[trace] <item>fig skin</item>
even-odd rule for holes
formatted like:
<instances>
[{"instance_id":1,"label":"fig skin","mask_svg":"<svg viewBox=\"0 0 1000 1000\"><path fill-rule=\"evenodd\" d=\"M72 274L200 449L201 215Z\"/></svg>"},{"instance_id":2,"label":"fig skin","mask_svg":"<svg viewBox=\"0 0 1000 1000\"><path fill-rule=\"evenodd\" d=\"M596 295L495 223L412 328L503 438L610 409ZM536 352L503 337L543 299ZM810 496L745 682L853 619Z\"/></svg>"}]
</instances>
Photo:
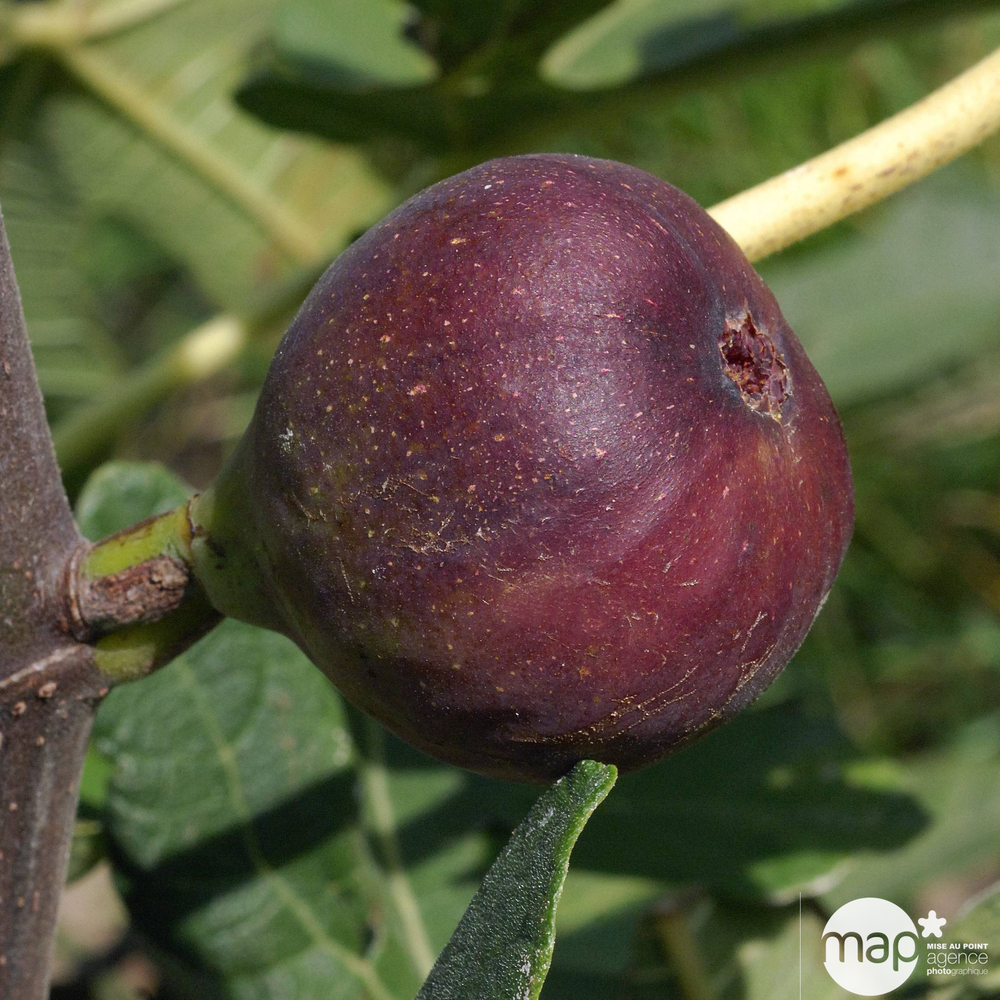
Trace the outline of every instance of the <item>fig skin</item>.
<instances>
[{"instance_id":1,"label":"fig skin","mask_svg":"<svg viewBox=\"0 0 1000 1000\"><path fill-rule=\"evenodd\" d=\"M246 436L214 486L194 505L196 570L219 611L276 629L291 637L350 700L409 742L437 758L488 775L529 782L551 781L584 757L634 770L733 717L771 682L798 648L831 586L849 540L853 517L851 477L843 436L829 395L765 285L728 235L691 198L652 175L620 163L567 155L533 155L491 161L435 185L412 198L349 247L320 278L279 346Z\"/></svg>"}]
</instances>

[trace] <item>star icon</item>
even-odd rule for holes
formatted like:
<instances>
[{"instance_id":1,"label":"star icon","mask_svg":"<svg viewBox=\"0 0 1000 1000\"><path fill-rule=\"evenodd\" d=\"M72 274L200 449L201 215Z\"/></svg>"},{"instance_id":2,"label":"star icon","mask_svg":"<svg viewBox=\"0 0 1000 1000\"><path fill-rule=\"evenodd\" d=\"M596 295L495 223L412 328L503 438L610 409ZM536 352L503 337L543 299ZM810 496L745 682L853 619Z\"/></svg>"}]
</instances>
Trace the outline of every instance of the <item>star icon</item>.
<instances>
[{"instance_id":1,"label":"star icon","mask_svg":"<svg viewBox=\"0 0 1000 1000\"><path fill-rule=\"evenodd\" d=\"M921 937L926 938L932 935L938 938L942 938L941 927L947 923L946 918L938 918L935 910L930 910L926 918L918 918L917 922L923 927Z\"/></svg>"}]
</instances>

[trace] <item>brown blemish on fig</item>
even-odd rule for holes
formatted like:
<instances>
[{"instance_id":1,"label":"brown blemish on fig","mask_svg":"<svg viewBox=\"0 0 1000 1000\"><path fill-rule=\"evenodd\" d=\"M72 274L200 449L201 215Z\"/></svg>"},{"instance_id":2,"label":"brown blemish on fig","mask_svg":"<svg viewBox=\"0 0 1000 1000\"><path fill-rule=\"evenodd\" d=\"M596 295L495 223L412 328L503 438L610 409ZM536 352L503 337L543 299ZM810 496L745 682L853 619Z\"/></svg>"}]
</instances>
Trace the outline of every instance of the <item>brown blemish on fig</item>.
<instances>
[{"instance_id":1,"label":"brown blemish on fig","mask_svg":"<svg viewBox=\"0 0 1000 1000\"><path fill-rule=\"evenodd\" d=\"M724 373L736 384L744 401L749 408L770 416L780 423L782 406L791 393L790 379L787 367L766 329L758 326L748 312L735 316L727 316L723 330L719 337L719 347Z\"/></svg>"}]
</instances>

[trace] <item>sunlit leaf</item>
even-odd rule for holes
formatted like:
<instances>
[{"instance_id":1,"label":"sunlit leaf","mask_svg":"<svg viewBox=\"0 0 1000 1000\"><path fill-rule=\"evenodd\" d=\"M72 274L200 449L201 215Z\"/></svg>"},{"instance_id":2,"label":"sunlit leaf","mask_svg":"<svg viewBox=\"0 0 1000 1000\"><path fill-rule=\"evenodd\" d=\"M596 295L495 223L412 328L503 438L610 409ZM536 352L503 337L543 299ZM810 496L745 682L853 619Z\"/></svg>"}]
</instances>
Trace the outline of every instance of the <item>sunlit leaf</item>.
<instances>
[{"instance_id":1,"label":"sunlit leaf","mask_svg":"<svg viewBox=\"0 0 1000 1000\"><path fill-rule=\"evenodd\" d=\"M235 108L229 96L250 51L267 32L276 8L275 0L217 0L211 3L178 3L153 18L66 52L63 58L76 86L52 91L38 110L38 127L84 203L124 218L184 262L218 305L241 310L262 285L279 281L297 267L324 261L356 231L374 220L389 203L391 186L374 174L358 153L267 128Z\"/></svg>"},{"instance_id":2,"label":"sunlit leaf","mask_svg":"<svg viewBox=\"0 0 1000 1000\"><path fill-rule=\"evenodd\" d=\"M941 5L935 0L675 0L671 4L658 0L617 0L562 37L545 55L540 68L545 79L560 86L582 90L609 88L671 72L714 54L739 49L747 60L759 56L760 49L770 49L771 40L785 42L821 35L828 40L836 33L861 32L874 23L896 28L902 18L935 17ZM986 3L970 0L952 7L986 7Z\"/></svg>"}]
</instances>

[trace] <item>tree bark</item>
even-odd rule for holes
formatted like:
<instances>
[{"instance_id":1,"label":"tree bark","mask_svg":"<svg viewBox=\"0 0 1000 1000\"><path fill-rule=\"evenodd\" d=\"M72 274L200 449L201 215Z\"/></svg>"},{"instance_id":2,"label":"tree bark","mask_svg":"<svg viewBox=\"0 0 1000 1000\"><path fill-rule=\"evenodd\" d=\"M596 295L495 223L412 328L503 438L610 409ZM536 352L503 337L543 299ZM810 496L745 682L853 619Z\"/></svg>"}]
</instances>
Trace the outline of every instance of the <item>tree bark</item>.
<instances>
[{"instance_id":1,"label":"tree bark","mask_svg":"<svg viewBox=\"0 0 1000 1000\"><path fill-rule=\"evenodd\" d=\"M83 545L61 483L28 342L24 319L4 228L0 218L0 996L6 1000L42 1000L47 996L51 950L58 902L65 875L83 759L96 706L106 683L94 666L92 649L71 639L65 632L65 575L74 554Z\"/></svg>"}]
</instances>

